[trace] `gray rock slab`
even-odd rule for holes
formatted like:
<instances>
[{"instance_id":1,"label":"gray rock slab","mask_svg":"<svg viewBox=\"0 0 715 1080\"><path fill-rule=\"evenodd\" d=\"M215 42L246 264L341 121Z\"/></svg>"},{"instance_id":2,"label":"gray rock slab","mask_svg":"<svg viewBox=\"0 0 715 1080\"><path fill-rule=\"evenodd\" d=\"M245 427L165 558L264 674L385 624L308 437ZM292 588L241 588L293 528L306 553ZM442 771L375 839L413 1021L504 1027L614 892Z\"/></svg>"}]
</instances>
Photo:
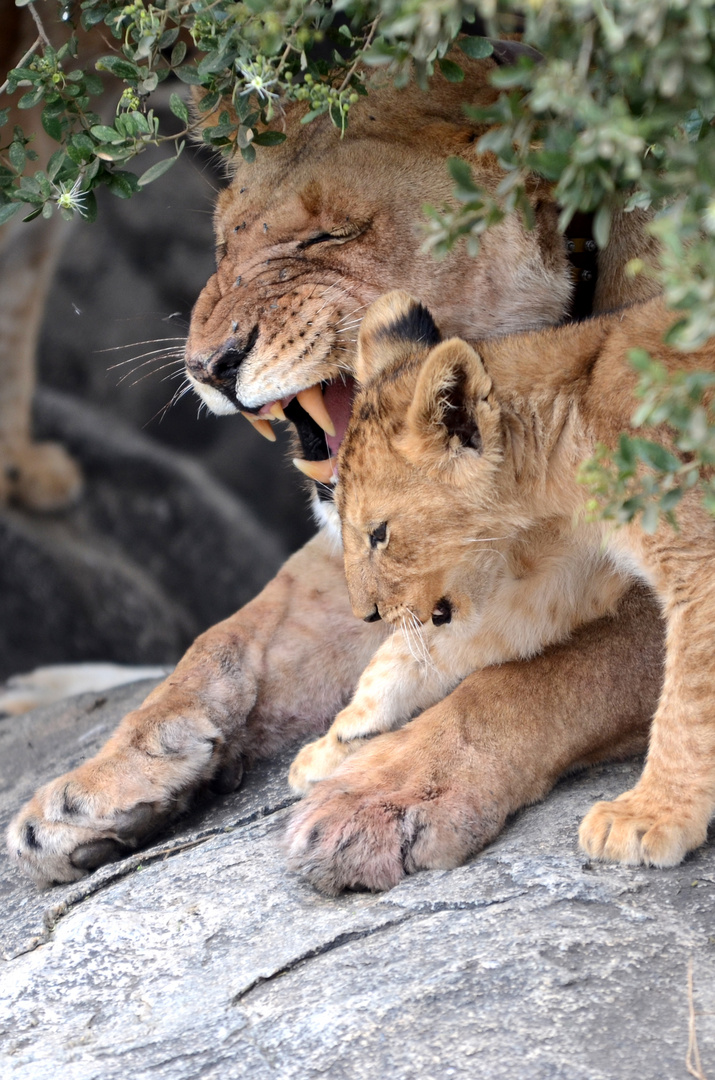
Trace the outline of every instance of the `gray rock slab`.
<instances>
[{"instance_id":1,"label":"gray rock slab","mask_svg":"<svg viewBox=\"0 0 715 1080\"><path fill-rule=\"evenodd\" d=\"M695 1029L704 1076L715 1077L715 847L712 843L667 872L590 864L576 848L577 822L594 799L616 795L637 778L639 761L594 769L559 785L544 803L517 814L494 845L461 869L417 874L385 895L353 894L327 900L285 870L280 841L291 798L284 780L290 754L249 774L240 793L198 808L150 848L74 884L39 893L1 857L0 925L5 959L0 965L0 1076L26 1080L73 1080L234 1078L341 1078L565 1080L685 1080L689 1032ZM2 826L35 784L93 752L124 711L139 703L147 684L80 698L0 724L0 821Z\"/></svg>"},{"instance_id":2,"label":"gray rock slab","mask_svg":"<svg viewBox=\"0 0 715 1080\"><path fill-rule=\"evenodd\" d=\"M0 678L45 664L92 660L150 664L174 663L199 632L230 614L257 593L281 563L285 549L241 499L213 479L206 470L177 451L168 450L102 410L55 391L44 390L37 401L39 435L65 443L83 468L86 484L80 503L61 515L31 515L9 508L0 508Z\"/></svg>"}]
</instances>

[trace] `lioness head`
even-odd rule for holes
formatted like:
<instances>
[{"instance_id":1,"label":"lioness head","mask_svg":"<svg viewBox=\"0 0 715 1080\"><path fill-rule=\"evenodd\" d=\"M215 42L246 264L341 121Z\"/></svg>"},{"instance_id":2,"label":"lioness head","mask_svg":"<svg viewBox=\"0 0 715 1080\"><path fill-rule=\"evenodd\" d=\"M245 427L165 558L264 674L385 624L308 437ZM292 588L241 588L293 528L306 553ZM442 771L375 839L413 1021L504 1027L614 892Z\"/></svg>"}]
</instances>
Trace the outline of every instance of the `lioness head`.
<instances>
[{"instance_id":1,"label":"lioness head","mask_svg":"<svg viewBox=\"0 0 715 1080\"><path fill-rule=\"evenodd\" d=\"M392 292L375 303L367 312L359 334L357 372L360 384L338 462L340 482L337 489L348 589L355 614L367 620L381 618L396 624L408 616L437 625L450 621L454 613L471 609L487 596L500 569L499 535L473 533L474 520L502 526L501 481L504 440L500 409L493 393L492 382L476 353L464 341L454 338L444 341L428 310L403 292Z\"/></svg>"},{"instance_id":2,"label":"lioness head","mask_svg":"<svg viewBox=\"0 0 715 1080\"><path fill-rule=\"evenodd\" d=\"M462 245L440 263L421 250L420 220L424 203L440 206L452 200L452 182L445 166L448 156L459 155L471 161L476 181L492 192L503 176L492 154L476 154L473 143L483 130L465 118L461 103L487 104L496 96L488 81L495 60L472 61L460 55L466 80L455 85L436 74L426 95L413 85L398 91L386 79L352 108L346 136L341 140L326 116L302 126L303 105L289 105L285 115L286 143L260 152L256 164L238 163L230 186L219 196L215 217L217 268L195 305L186 350L186 369L197 392L214 413L242 411L267 419L285 411L298 427L309 472L317 480L332 480L334 459L347 423L358 325L367 306L388 289L404 288L437 313L444 334L473 338L559 322L567 308L573 285L548 186L535 181L531 194L537 226L529 232L517 216L511 216L484 236L478 258L470 258Z\"/></svg>"}]
</instances>

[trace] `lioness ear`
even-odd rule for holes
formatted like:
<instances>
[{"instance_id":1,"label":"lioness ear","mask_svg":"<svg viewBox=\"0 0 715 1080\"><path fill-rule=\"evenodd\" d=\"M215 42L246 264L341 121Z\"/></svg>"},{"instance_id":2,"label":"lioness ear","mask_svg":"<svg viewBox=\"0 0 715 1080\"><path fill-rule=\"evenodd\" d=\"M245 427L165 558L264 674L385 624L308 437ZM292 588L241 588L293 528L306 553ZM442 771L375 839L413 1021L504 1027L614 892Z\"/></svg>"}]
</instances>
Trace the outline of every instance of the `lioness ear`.
<instances>
[{"instance_id":1,"label":"lioness ear","mask_svg":"<svg viewBox=\"0 0 715 1080\"><path fill-rule=\"evenodd\" d=\"M405 433L401 440L401 449L413 462L432 466L447 453L450 457L464 449L481 453L483 440L478 419L478 407L492 390L492 383L478 354L462 340L455 338L441 344L432 351L419 374L413 399L407 414Z\"/></svg>"},{"instance_id":2,"label":"lioness ear","mask_svg":"<svg viewBox=\"0 0 715 1080\"><path fill-rule=\"evenodd\" d=\"M357 379L363 385L371 378L392 365L406 359L418 349L429 350L441 341L441 335L428 309L404 291L393 291L386 294L370 305L364 317L359 331L356 370Z\"/></svg>"}]
</instances>

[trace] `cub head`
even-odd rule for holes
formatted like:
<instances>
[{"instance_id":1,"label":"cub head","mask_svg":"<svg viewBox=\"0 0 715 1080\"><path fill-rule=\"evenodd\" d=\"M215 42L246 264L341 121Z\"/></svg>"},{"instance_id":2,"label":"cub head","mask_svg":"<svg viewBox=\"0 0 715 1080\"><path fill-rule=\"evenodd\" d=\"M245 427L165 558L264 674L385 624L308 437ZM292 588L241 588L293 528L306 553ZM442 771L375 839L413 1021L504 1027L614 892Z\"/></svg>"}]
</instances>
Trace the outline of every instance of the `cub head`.
<instances>
[{"instance_id":1,"label":"cub head","mask_svg":"<svg viewBox=\"0 0 715 1080\"><path fill-rule=\"evenodd\" d=\"M473 605L480 586L465 577L473 574L478 537L473 530L475 519L499 522L499 480L503 451L503 432L491 380L476 351L457 337L444 341L428 310L404 292L392 292L368 308L358 338L357 378L360 383L338 461L337 503L341 520L347 582L354 614L369 621L381 618L394 624L410 619L437 625L451 621L452 615ZM498 552L484 545L484 560L498 560Z\"/></svg>"}]
</instances>

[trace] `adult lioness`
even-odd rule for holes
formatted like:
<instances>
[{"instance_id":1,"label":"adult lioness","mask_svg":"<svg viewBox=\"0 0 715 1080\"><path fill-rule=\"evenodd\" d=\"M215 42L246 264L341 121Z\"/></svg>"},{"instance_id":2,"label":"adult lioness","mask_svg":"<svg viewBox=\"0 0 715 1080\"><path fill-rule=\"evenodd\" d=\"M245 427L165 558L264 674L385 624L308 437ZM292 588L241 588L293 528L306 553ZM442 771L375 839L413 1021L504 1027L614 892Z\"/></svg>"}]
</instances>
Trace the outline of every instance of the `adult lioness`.
<instances>
[{"instance_id":1,"label":"adult lioness","mask_svg":"<svg viewBox=\"0 0 715 1080\"><path fill-rule=\"evenodd\" d=\"M668 623L665 683L653 724L647 763L639 784L614 802L596 805L581 824L580 842L589 855L618 861L671 866L703 841L715 807L715 703L711 641L715 609L715 524L695 490L679 506L677 531L666 523L651 537L635 523L616 531L608 522L583 520L587 492L577 481L577 469L601 441L613 447L631 415L636 374L627 361L629 348L646 347L668 370L715 370L715 341L687 355L662 343L675 318L660 298L587 323L479 343L475 350L459 339L442 340L426 309L398 291L371 305L360 330L358 368L362 388L340 453L338 493L348 589L356 616L377 614L401 632L385 641L360 679L356 695L322 740L303 748L290 772L297 787L330 773L366 737L398 726L476 667L532 654L582 623L611 611L637 573L654 582ZM293 859L311 850L304 831L313 827L310 805L298 809L292 831ZM447 854L427 832L419 840L424 863L445 866Z\"/></svg>"},{"instance_id":2,"label":"adult lioness","mask_svg":"<svg viewBox=\"0 0 715 1080\"><path fill-rule=\"evenodd\" d=\"M492 60L468 63L466 81L455 87L437 75L426 97L413 85L400 92L385 84L357 105L343 143L325 119L301 128L299 108L286 113L287 143L240 168L216 207L218 267L195 306L187 347L187 370L209 406L218 412L253 411L263 425L281 404L296 421L313 474L327 480L350 405L340 376L351 373L356 327L365 305L390 287L404 287L437 310L445 332L472 337L558 322L567 313L572 279L547 188L535 181L531 192L537 225L532 233L510 218L485 238L479 258L471 261L461 249L439 265L422 253L416 228L422 203L448 199L451 186L443 162L452 153L472 160L478 179L492 189L501 175L493 158L474 154L475 129L461 114L462 100L491 101ZM226 790L239 784L244 760L271 754L291 740L323 730L350 697L358 676L386 634L381 623L359 622L350 611L336 538L325 528L294 557L255 601L199 638L169 679L126 719L98 756L41 789L10 825L9 846L14 859L40 882L68 881L139 844L207 784ZM630 593L612 620L549 657L480 674L483 713L473 725L473 692L463 719L461 773L451 773L453 813L472 821L471 835L493 834L512 808L540 795L572 764L630 752L642 745L659 688L661 631L654 603L643 593ZM420 864L400 830L406 807L430 799L424 771L438 769L446 748L439 735L443 715L461 712L462 686L403 733L399 757L382 757L395 798L384 801L385 774L374 776L382 806L395 808L370 826L376 866L385 847L403 849L405 868ZM622 274L627 258L651 253L632 214L603 258L596 303L608 308L638 297L647 286ZM486 758L500 760L504 785L491 784L487 804L474 809ZM344 883L339 850L321 850L333 890ZM326 418L314 388L327 381L325 401L334 421ZM401 756L405 738L414 751Z\"/></svg>"}]
</instances>

